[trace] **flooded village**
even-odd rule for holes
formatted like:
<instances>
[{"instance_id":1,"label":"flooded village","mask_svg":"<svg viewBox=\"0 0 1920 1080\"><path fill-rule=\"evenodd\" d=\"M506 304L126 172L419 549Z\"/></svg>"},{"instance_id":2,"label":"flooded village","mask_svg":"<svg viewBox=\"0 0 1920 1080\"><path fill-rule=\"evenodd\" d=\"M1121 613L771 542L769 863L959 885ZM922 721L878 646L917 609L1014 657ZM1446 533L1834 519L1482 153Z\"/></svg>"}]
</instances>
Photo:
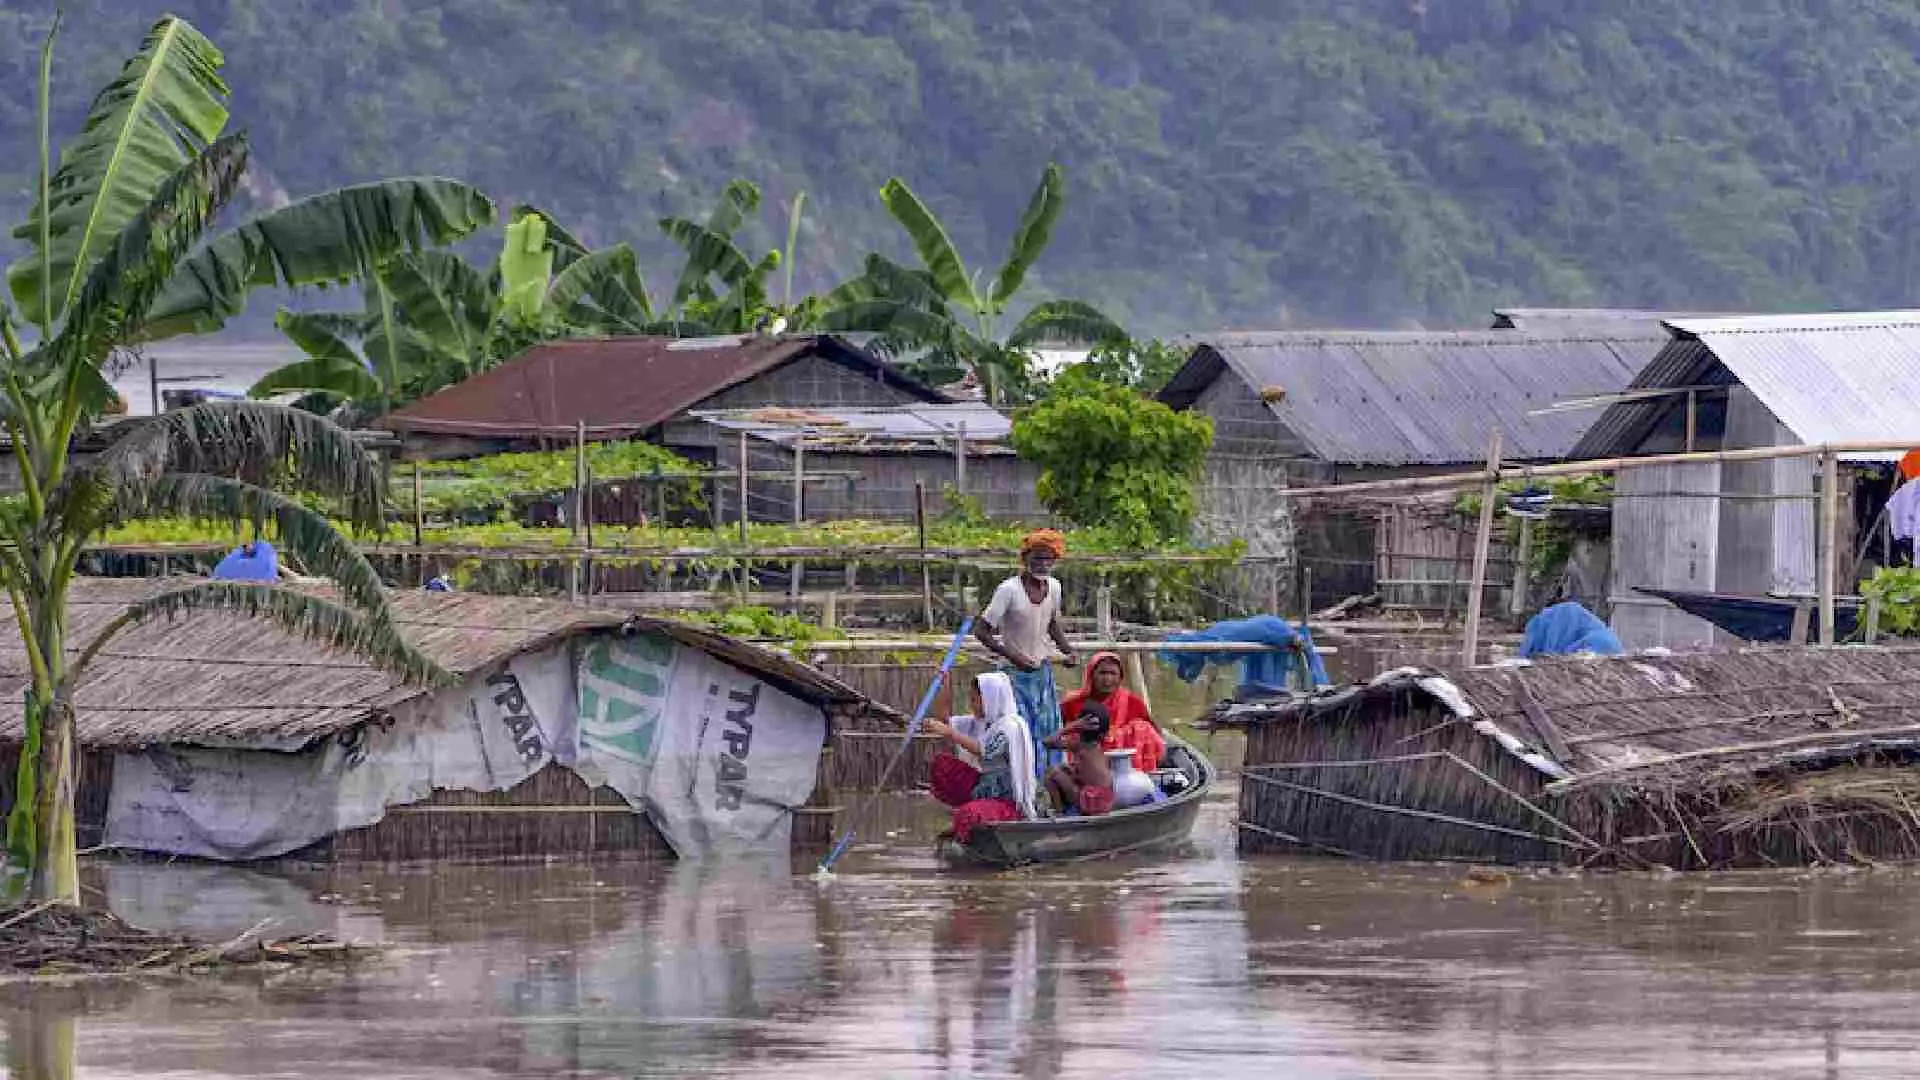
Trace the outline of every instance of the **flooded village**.
<instances>
[{"instance_id":1,"label":"flooded village","mask_svg":"<svg viewBox=\"0 0 1920 1080\"><path fill-rule=\"evenodd\" d=\"M1148 334L1040 274L1055 235L1086 243L1065 167L1047 162L1003 214L889 180L861 196L886 240L823 235L802 192L735 179L664 211L645 239L441 175L401 176L289 197L238 131L225 54L187 18L160 15L79 116L54 45L107 17L50 10L34 29L39 151L0 314L0 798L0 1077L1087 1077L1189 1071L1227 1077L1896 1077L1920 1067L1920 594L1920 310L1760 300L1740 305L1507 306L1593 293L1547 273L1471 318L1318 329L1280 300L1264 329L1189 303L1184 332ZM981 226L1009 254L968 269Z\"/></svg>"}]
</instances>

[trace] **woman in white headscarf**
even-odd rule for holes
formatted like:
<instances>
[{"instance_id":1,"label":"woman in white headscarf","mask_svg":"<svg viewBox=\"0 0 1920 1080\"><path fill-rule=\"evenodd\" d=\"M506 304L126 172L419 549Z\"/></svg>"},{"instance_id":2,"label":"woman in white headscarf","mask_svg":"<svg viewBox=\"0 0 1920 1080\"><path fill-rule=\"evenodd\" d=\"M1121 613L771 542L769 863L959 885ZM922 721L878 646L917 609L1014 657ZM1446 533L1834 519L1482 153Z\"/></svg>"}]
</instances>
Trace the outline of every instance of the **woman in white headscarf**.
<instances>
[{"instance_id":1,"label":"woman in white headscarf","mask_svg":"<svg viewBox=\"0 0 1920 1080\"><path fill-rule=\"evenodd\" d=\"M986 823L1038 818L1033 744L1030 729L1018 710L1012 684L1004 673L992 672L975 677L973 688L974 715L953 717L950 721L928 720L927 729L980 762L977 768L950 754L934 758L931 775L933 795L954 809L953 828L956 840L967 843L973 828Z\"/></svg>"}]
</instances>

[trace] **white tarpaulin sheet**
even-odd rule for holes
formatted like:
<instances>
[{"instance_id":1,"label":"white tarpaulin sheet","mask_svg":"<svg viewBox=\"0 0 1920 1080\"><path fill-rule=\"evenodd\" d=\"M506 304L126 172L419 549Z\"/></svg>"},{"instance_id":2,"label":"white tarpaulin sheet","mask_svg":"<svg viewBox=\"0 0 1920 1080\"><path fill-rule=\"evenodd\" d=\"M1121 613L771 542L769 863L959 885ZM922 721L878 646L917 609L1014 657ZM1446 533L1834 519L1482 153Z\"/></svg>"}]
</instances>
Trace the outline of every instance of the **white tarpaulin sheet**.
<instances>
[{"instance_id":1,"label":"white tarpaulin sheet","mask_svg":"<svg viewBox=\"0 0 1920 1080\"><path fill-rule=\"evenodd\" d=\"M582 649L577 677L580 751L578 770L592 782L604 782L644 808L680 857L687 858L751 850L785 850L790 838L791 816L812 791L827 724L819 708L796 699L702 651L653 634L595 640Z\"/></svg>"},{"instance_id":2,"label":"white tarpaulin sheet","mask_svg":"<svg viewBox=\"0 0 1920 1080\"><path fill-rule=\"evenodd\" d=\"M231 860L267 858L302 848L338 832L378 823L390 807L422 801L438 790L504 791L554 762L572 767L591 784L607 784L648 814L681 857L753 850L786 851L792 812L811 794L826 726L822 711L698 650L657 635L606 636L558 646L517 657L473 677L457 689L429 696L385 725L359 727L297 752L164 746L117 755L104 841L113 847Z\"/></svg>"},{"instance_id":3,"label":"white tarpaulin sheet","mask_svg":"<svg viewBox=\"0 0 1920 1080\"><path fill-rule=\"evenodd\" d=\"M571 657L565 645L522 656L474 677L459 689L425 698L424 707L385 726L358 728L297 753L162 746L116 756L105 831L107 846L229 860L266 858L296 850L338 832L377 823L389 807L426 799L435 789L508 790L554 760L571 761L576 751Z\"/></svg>"}]
</instances>

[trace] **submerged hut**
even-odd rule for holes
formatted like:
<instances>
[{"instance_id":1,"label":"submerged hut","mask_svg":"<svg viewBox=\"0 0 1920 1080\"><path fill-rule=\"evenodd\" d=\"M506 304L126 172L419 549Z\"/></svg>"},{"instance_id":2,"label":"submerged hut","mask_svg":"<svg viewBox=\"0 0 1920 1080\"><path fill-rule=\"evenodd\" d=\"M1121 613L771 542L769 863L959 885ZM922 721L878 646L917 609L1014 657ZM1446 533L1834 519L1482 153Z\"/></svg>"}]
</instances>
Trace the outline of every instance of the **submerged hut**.
<instances>
[{"instance_id":1,"label":"submerged hut","mask_svg":"<svg viewBox=\"0 0 1920 1080\"><path fill-rule=\"evenodd\" d=\"M1700 869L1913 859L1920 851L1920 650L1772 648L1716 654L1554 659L1528 665L1477 668L1451 675L1405 668L1360 685L1289 700L1221 705L1210 720L1248 730L1248 749L1240 799L1240 844L1244 851L1322 852L1377 859L1450 860Z\"/></svg>"},{"instance_id":2,"label":"submerged hut","mask_svg":"<svg viewBox=\"0 0 1920 1080\"><path fill-rule=\"evenodd\" d=\"M82 845L224 860L551 856L603 853L662 856L819 843L831 831L830 731L898 723L897 715L837 681L782 655L685 625L535 598L416 592L393 597L396 622L409 640L458 678L446 689L409 686L360 660L321 649L257 620L212 611L133 627L113 639L75 693L81 767L78 823ZM157 579L80 579L69 598L71 640L80 645L133 602L170 585ZM16 635L0 630L0 806L10 805L20 740L25 658Z\"/></svg>"}]
</instances>

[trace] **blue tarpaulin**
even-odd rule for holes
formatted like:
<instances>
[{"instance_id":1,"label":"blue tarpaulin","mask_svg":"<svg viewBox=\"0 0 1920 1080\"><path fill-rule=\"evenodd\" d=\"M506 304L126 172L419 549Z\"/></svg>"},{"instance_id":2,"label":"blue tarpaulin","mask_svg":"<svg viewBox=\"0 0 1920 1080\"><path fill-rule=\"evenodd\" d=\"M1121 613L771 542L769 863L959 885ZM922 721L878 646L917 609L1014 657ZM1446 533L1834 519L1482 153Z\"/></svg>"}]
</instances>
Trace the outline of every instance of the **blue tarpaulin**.
<instances>
[{"instance_id":1,"label":"blue tarpaulin","mask_svg":"<svg viewBox=\"0 0 1920 1080\"><path fill-rule=\"evenodd\" d=\"M278 580L277 554L272 544L261 539L237 548L224 557L216 566L212 576L218 580L274 582Z\"/></svg>"},{"instance_id":2,"label":"blue tarpaulin","mask_svg":"<svg viewBox=\"0 0 1920 1080\"><path fill-rule=\"evenodd\" d=\"M1169 635L1167 642L1221 642L1265 644L1281 650L1255 653L1233 652L1160 652L1161 659L1171 665L1182 680L1193 683L1208 665L1239 662L1242 666L1242 681L1235 696L1246 697L1286 693L1292 674L1303 667L1316 687L1330 685L1330 681L1305 626L1298 627L1277 616L1267 615L1217 623L1201 631Z\"/></svg>"},{"instance_id":3,"label":"blue tarpaulin","mask_svg":"<svg viewBox=\"0 0 1920 1080\"><path fill-rule=\"evenodd\" d=\"M1626 649L1604 622L1577 602L1564 602L1546 608L1529 620L1519 652L1520 657L1590 653L1602 655L1622 655Z\"/></svg>"}]
</instances>

